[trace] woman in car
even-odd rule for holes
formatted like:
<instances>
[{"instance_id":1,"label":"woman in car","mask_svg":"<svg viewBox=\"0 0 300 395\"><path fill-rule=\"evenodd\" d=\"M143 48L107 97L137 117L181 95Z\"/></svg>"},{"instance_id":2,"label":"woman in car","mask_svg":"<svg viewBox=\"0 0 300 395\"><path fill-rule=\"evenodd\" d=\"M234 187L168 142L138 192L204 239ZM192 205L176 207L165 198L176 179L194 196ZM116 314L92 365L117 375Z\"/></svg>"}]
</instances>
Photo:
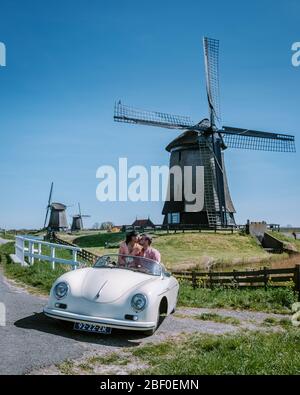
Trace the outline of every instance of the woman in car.
<instances>
[{"instance_id":1,"label":"woman in car","mask_svg":"<svg viewBox=\"0 0 300 395\"><path fill-rule=\"evenodd\" d=\"M119 255L122 255L139 256L142 248L139 243L139 235L136 231L132 231L126 235L126 239L120 244L119 251ZM120 257L122 259L119 259L119 263L123 263L123 259Z\"/></svg>"}]
</instances>

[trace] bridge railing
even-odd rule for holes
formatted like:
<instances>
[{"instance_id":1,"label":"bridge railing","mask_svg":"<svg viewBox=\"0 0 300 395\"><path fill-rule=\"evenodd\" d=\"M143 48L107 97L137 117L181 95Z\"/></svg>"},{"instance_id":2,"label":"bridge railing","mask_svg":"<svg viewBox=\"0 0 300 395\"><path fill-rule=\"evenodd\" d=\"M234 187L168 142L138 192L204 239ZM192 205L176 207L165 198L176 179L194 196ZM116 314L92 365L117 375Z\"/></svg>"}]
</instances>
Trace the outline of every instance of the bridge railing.
<instances>
[{"instance_id":1,"label":"bridge railing","mask_svg":"<svg viewBox=\"0 0 300 395\"><path fill-rule=\"evenodd\" d=\"M51 263L53 271L56 263L70 265L73 269L77 269L80 263L78 260L78 254L81 250L81 248L73 246L69 246L53 243L48 242L35 238L23 236L16 236L15 251L15 255L18 261L22 266L33 265L35 260L42 261L46 261ZM72 258L68 259L56 256L56 251L62 249L70 251Z\"/></svg>"}]
</instances>

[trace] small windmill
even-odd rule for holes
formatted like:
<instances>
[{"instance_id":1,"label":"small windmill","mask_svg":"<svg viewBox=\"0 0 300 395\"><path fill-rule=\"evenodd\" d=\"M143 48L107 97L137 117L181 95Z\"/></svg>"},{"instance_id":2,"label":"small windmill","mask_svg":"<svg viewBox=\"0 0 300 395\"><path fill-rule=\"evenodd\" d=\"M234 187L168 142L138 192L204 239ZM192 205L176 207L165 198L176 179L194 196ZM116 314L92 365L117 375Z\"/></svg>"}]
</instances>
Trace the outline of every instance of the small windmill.
<instances>
[{"instance_id":1,"label":"small windmill","mask_svg":"<svg viewBox=\"0 0 300 395\"><path fill-rule=\"evenodd\" d=\"M172 129L185 130L165 148L170 154L170 167L179 166L183 169L186 166L204 166L204 172L203 188L204 207L202 211L190 212L186 209L188 202L174 200L174 191L182 185L173 185L169 179L171 201L166 201L163 210L165 224L171 223L192 224L204 224L210 227L231 225L235 224L234 216L235 210L231 199L227 181L223 151L228 147L233 148L283 152L295 152L295 140L294 136L276 133L271 133L227 126L220 127L221 121L219 99L219 40L204 37L203 41L207 96L209 112L209 119L205 118L198 123L193 123L189 117L173 115L151 111L144 111L123 105L120 101L115 104L114 121ZM196 183L195 170L191 185ZM185 182L183 178L182 190Z\"/></svg>"},{"instance_id":2,"label":"small windmill","mask_svg":"<svg viewBox=\"0 0 300 395\"><path fill-rule=\"evenodd\" d=\"M80 202L79 204L78 202L78 210L79 208L78 214L72 216L72 220L71 231L73 232L83 230L83 218L88 218L91 216L89 215L83 215L81 212Z\"/></svg>"},{"instance_id":3,"label":"small windmill","mask_svg":"<svg viewBox=\"0 0 300 395\"><path fill-rule=\"evenodd\" d=\"M66 210L67 206L61 203L53 202L52 201L53 187L54 185L52 181L48 199L48 203L46 209L46 214L44 224L44 229L47 229L48 232L57 231L64 231L68 229L68 224L66 214ZM47 223L49 213L50 211L50 216L48 226Z\"/></svg>"}]
</instances>

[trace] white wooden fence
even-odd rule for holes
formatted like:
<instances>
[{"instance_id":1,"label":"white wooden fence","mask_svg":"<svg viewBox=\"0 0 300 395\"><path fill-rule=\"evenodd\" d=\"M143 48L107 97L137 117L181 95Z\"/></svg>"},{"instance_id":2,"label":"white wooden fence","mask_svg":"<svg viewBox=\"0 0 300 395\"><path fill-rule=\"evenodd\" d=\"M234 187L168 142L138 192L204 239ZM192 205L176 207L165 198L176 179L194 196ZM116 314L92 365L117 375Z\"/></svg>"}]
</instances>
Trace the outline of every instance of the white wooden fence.
<instances>
[{"instance_id":1,"label":"white wooden fence","mask_svg":"<svg viewBox=\"0 0 300 395\"><path fill-rule=\"evenodd\" d=\"M46 242L39 239L34 238L26 236L16 236L15 249L15 253L16 261L20 263L22 266L33 265L36 259L40 261L46 261L51 262L53 271L55 268L55 263L71 265L73 269L77 269L79 263L77 259L77 254L81 249L81 248ZM56 249L62 249L72 251L72 259L68 259L60 258L56 256ZM45 251L42 247L48 247L49 251L49 256ZM28 257L28 261L24 260Z\"/></svg>"}]
</instances>

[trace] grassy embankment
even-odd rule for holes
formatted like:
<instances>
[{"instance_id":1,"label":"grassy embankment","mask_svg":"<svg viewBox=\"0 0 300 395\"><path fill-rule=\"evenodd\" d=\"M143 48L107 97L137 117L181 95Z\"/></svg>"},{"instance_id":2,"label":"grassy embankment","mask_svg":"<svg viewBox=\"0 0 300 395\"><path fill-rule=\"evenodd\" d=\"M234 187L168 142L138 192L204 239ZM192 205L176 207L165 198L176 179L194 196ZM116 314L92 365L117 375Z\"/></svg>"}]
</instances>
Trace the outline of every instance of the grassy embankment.
<instances>
[{"instance_id":1,"label":"grassy embankment","mask_svg":"<svg viewBox=\"0 0 300 395\"><path fill-rule=\"evenodd\" d=\"M216 234L207 232L203 233L187 232L174 234L160 233L153 235L154 239L153 246L161 251L163 263L170 269L208 268L206 267L213 264L216 267L240 266L245 265L251 266L259 264L263 265L287 258L288 254L270 254L264 251L251 236L238 233L229 234L227 233L218 233ZM83 248L100 255L107 253L113 253L117 252L118 243L125 238L123 233L100 233L95 235L80 236L74 239L73 242ZM106 241L112 248L105 248Z\"/></svg>"}]
</instances>

